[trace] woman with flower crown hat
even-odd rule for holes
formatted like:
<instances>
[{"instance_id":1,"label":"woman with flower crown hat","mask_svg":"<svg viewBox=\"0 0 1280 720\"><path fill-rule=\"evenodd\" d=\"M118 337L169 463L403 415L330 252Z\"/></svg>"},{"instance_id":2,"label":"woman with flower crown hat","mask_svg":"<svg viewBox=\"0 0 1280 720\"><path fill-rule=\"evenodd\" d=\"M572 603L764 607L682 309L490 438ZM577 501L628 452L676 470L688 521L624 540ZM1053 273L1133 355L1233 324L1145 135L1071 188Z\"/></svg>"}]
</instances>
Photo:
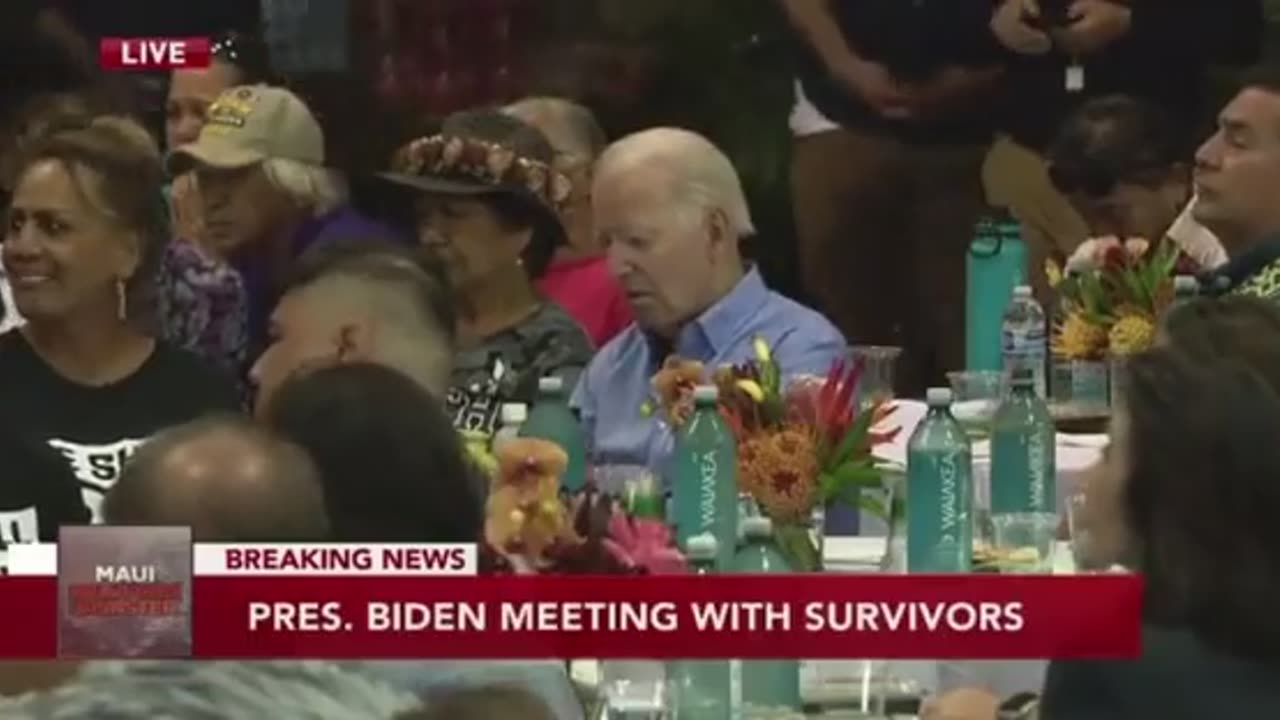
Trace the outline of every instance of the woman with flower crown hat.
<instances>
[{"instance_id":1,"label":"woman with flower crown hat","mask_svg":"<svg viewBox=\"0 0 1280 720\"><path fill-rule=\"evenodd\" d=\"M538 293L535 283L566 236L557 209L570 195L569 179L552 167L554 152L542 133L517 119L493 110L459 112L445 119L439 134L418 138L397 151L392 171L382 177L419 192L416 205L419 241L441 259L458 300L460 349L446 403L458 429L493 434L501 405L507 402L532 403L540 377L556 374L571 389L593 352L585 333L564 310Z\"/></svg>"}]
</instances>

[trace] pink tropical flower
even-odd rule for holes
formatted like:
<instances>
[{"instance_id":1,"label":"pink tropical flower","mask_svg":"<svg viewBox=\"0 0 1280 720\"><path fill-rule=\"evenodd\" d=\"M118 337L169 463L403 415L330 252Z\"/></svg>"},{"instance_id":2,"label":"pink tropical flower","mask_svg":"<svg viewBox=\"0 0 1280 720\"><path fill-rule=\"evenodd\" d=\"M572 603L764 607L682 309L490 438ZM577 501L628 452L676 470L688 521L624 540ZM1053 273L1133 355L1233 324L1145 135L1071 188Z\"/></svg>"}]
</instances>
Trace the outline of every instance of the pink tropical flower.
<instances>
[{"instance_id":1,"label":"pink tropical flower","mask_svg":"<svg viewBox=\"0 0 1280 720\"><path fill-rule=\"evenodd\" d=\"M604 547L615 559L626 566L642 568L653 574L679 574L687 572L687 565L682 554L673 544L669 527L662 521L646 518L633 519L622 513L614 513L609 521L608 534L602 541Z\"/></svg>"},{"instance_id":2,"label":"pink tropical flower","mask_svg":"<svg viewBox=\"0 0 1280 720\"><path fill-rule=\"evenodd\" d=\"M1124 251L1131 261L1140 259L1145 256L1150 246L1150 242L1147 239L1139 237L1132 237L1125 240L1124 245Z\"/></svg>"}]
</instances>

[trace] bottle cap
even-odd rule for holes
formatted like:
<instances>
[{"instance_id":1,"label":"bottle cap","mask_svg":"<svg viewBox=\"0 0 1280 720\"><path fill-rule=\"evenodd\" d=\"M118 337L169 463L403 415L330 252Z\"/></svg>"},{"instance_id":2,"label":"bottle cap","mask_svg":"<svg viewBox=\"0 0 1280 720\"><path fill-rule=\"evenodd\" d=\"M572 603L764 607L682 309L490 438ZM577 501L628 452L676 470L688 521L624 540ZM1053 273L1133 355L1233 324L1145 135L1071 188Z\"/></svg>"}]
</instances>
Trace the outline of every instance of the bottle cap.
<instances>
[{"instance_id":1,"label":"bottle cap","mask_svg":"<svg viewBox=\"0 0 1280 720\"><path fill-rule=\"evenodd\" d=\"M1013 298L1028 298L1032 296L1032 288L1028 285L1019 285L1014 288L1013 293Z\"/></svg>"},{"instance_id":2,"label":"bottle cap","mask_svg":"<svg viewBox=\"0 0 1280 720\"><path fill-rule=\"evenodd\" d=\"M939 387L927 388L926 395L926 401L929 407L947 407L951 405L953 401L953 394L951 388Z\"/></svg>"},{"instance_id":3,"label":"bottle cap","mask_svg":"<svg viewBox=\"0 0 1280 720\"><path fill-rule=\"evenodd\" d=\"M706 560L715 559L718 552L718 543L715 537L708 533L704 533L689 538L686 542L686 554L689 560Z\"/></svg>"},{"instance_id":4,"label":"bottle cap","mask_svg":"<svg viewBox=\"0 0 1280 720\"><path fill-rule=\"evenodd\" d=\"M563 392L564 385L562 377L556 376L548 376L539 379L538 386L539 393L558 393Z\"/></svg>"},{"instance_id":5,"label":"bottle cap","mask_svg":"<svg viewBox=\"0 0 1280 720\"><path fill-rule=\"evenodd\" d=\"M772 522L769 517L757 515L743 518L741 522L742 535L746 538L762 539L771 537L773 533Z\"/></svg>"},{"instance_id":6,"label":"bottle cap","mask_svg":"<svg viewBox=\"0 0 1280 720\"><path fill-rule=\"evenodd\" d=\"M694 399L696 403L714 403L718 401L719 397L718 388L713 385L700 385L694 388Z\"/></svg>"},{"instance_id":7,"label":"bottle cap","mask_svg":"<svg viewBox=\"0 0 1280 720\"><path fill-rule=\"evenodd\" d=\"M516 425L524 423L527 419L528 413L528 407L523 403L505 403L501 405L500 416L500 423L503 425Z\"/></svg>"}]
</instances>

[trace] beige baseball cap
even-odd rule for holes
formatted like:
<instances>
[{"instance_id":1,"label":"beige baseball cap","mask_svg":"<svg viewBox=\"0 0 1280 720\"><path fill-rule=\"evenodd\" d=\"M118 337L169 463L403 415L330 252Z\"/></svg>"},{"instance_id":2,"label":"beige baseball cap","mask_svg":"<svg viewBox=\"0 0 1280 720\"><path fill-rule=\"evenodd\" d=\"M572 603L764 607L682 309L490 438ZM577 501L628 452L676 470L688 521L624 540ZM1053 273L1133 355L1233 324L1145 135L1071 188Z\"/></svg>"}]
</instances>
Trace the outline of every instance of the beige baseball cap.
<instances>
[{"instance_id":1,"label":"beige baseball cap","mask_svg":"<svg viewBox=\"0 0 1280 720\"><path fill-rule=\"evenodd\" d=\"M282 88L256 85L231 88L218 97L208 108L206 121L196 141L177 148L169 154L166 164L170 173L177 175L199 166L226 169L235 169L249 166L271 158L292 160L313 165L324 165L324 139L321 127L309 108L294 94Z\"/></svg>"}]
</instances>

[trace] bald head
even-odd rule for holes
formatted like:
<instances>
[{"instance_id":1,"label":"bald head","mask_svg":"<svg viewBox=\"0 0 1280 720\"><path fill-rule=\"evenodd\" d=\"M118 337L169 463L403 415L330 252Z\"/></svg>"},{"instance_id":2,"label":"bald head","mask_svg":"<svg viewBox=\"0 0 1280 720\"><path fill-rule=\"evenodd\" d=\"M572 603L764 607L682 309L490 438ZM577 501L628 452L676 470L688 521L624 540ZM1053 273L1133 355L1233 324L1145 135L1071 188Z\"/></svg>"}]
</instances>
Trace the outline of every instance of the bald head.
<instances>
[{"instance_id":1,"label":"bald head","mask_svg":"<svg viewBox=\"0 0 1280 720\"><path fill-rule=\"evenodd\" d=\"M321 485L314 465L305 451L238 416L206 418L164 431L142 446L125 466L120 478L105 499L104 514L109 524L168 525L189 525L196 541L318 541L329 536Z\"/></svg>"}]
</instances>

